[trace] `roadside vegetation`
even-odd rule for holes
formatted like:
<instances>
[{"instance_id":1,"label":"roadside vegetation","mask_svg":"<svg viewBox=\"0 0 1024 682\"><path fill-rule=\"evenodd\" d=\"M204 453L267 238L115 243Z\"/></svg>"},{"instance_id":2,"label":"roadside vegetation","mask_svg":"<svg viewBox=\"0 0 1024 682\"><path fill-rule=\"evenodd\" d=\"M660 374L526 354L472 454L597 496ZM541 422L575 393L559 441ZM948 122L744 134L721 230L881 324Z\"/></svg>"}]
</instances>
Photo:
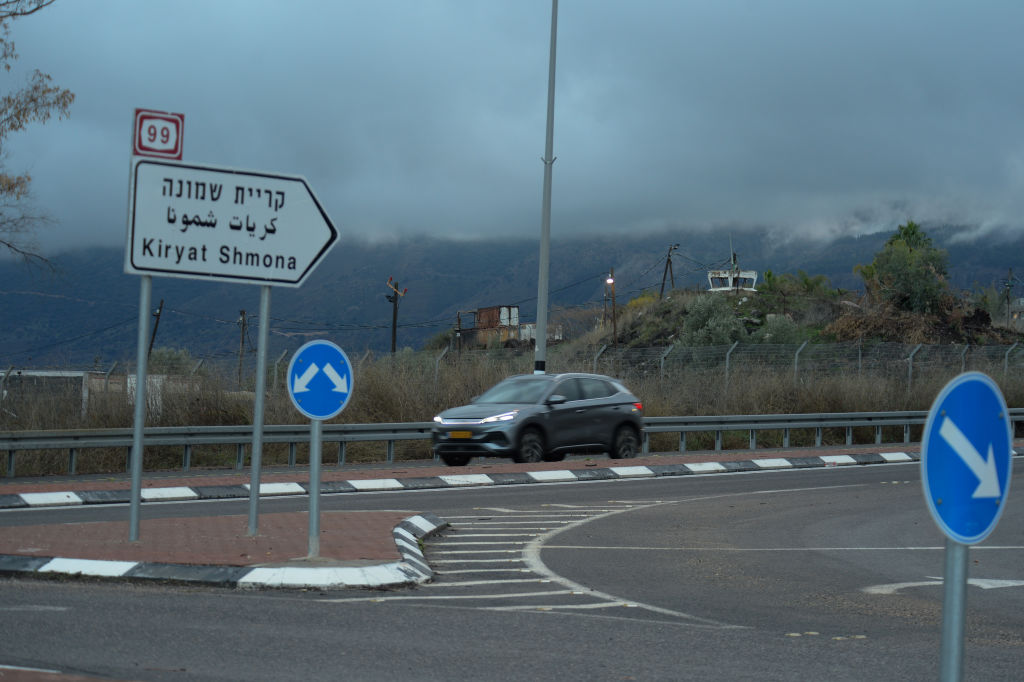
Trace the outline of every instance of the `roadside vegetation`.
<instances>
[{"instance_id":1,"label":"roadside vegetation","mask_svg":"<svg viewBox=\"0 0 1024 682\"><path fill-rule=\"evenodd\" d=\"M603 346L624 349L676 346L695 347L741 344L863 343L892 342L914 344L1009 345L1021 340L1021 334L1005 324L1006 293L991 287L966 295L953 295L945 281L946 253L934 248L918 225L912 222L900 226L872 262L856 267L865 284L864 294L834 289L824 276L765 272L757 293L713 294L681 290L644 294L620 306L615 338L601 308L553 311L552 324L560 325L570 339L548 347L550 371L591 371L592 349ZM908 390L904 368L862 375L846 372L819 373L794 382L792 369L749 368L730 377L726 391L721 371L617 372L643 400L647 416L926 410L951 374L919 377ZM427 351L364 356L355 363L355 385L351 402L334 423L428 422L441 409L466 402L507 375L533 371L533 348L494 348L441 353L449 338L444 332L427 343ZM237 390L236 379L199 369L184 349L156 348L151 359L150 374L180 375L187 390L163 390L159 404L150 404L150 426L251 424L253 392ZM133 409L123 392L93 395L84 414L80 388L69 388L66 394L26 397L0 410L0 431L132 427ZM283 386L283 376L268 379L265 424L303 424ZM43 457L21 458L18 474L63 472L68 454L50 453ZM123 470L124 451L80 458L80 472ZM193 456L193 466L231 466L235 448L201 448ZM146 469L180 467L182 453L177 448L147 448ZM383 460L383 443L347 444L346 461ZM429 457L427 442L396 443L396 460ZM1024 390L1019 381L1003 381L1002 389L1010 406L1024 405ZM287 464L287 447L267 444L264 455L267 466ZM675 450L678 444L675 433L652 436L652 450ZM704 436L688 440L688 450L714 446ZM779 435L759 435L759 446L781 445ZM748 433L726 434L727 442L742 447ZM843 443L845 432L824 434L827 443ZM814 434L794 434L793 445L805 444ZM335 460L332 452L324 452L325 464ZM871 443L873 432L856 435Z\"/></svg>"}]
</instances>

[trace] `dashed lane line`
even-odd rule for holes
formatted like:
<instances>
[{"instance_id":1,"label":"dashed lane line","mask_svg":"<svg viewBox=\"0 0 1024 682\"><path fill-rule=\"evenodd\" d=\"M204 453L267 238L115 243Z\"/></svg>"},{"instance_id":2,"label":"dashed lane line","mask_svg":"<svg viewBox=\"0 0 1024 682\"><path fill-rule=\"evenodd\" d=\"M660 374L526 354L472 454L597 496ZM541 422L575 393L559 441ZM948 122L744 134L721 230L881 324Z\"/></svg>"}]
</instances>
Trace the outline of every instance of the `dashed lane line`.
<instances>
[{"instance_id":1,"label":"dashed lane line","mask_svg":"<svg viewBox=\"0 0 1024 682\"><path fill-rule=\"evenodd\" d=\"M438 582L426 583L420 586L422 588L451 588L474 587L485 585L512 584L530 583L535 584L547 584L551 582L549 579L534 577L536 578L510 579L484 580L449 582Z\"/></svg>"},{"instance_id":2,"label":"dashed lane line","mask_svg":"<svg viewBox=\"0 0 1024 682\"><path fill-rule=\"evenodd\" d=\"M320 599L319 601L330 603L361 602L419 601L424 600L437 601L460 600L475 600L498 599L542 597L574 594L573 590L549 590L545 591L467 595L404 595L369 597Z\"/></svg>"}]
</instances>

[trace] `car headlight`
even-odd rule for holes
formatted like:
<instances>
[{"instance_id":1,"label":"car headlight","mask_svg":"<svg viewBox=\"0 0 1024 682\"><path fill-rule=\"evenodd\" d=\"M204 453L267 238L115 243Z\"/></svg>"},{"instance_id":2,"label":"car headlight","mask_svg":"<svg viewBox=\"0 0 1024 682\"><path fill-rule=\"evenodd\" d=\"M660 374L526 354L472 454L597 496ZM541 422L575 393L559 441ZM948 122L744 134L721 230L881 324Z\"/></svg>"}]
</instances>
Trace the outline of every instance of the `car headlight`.
<instances>
[{"instance_id":1,"label":"car headlight","mask_svg":"<svg viewBox=\"0 0 1024 682\"><path fill-rule=\"evenodd\" d=\"M433 417L433 421L436 423L443 423L443 418L439 415Z\"/></svg>"},{"instance_id":2,"label":"car headlight","mask_svg":"<svg viewBox=\"0 0 1024 682\"><path fill-rule=\"evenodd\" d=\"M492 416L482 419L480 423L492 423L504 421L511 421L516 417L518 410L512 411Z\"/></svg>"}]
</instances>

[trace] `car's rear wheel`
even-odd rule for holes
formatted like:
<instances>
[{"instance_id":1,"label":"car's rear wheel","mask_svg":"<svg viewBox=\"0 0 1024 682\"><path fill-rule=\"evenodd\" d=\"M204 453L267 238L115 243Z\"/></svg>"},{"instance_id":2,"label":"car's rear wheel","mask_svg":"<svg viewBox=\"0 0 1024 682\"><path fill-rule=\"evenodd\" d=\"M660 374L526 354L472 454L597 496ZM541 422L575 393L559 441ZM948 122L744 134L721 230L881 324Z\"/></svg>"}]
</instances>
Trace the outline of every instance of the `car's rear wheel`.
<instances>
[{"instance_id":1,"label":"car's rear wheel","mask_svg":"<svg viewBox=\"0 0 1024 682\"><path fill-rule=\"evenodd\" d=\"M614 459L633 458L637 455L639 448L639 440L636 433L633 428L623 425L616 430L610 457Z\"/></svg>"},{"instance_id":2,"label":"car's rear wheel","mask_svg":"<svg viewBox=\"0 0 1024 682\"><path fill-rule=\"evenodd\" d=\"M513 459L518 463L533 463L543 461L545 453L544 439L541 433L534 427L523 432L521 436L518 450Z\"/></svg>"},{"instance_id":3,"label":"car's rear wheel","mask_svg":"<svg viewBox=\"0 0 1024 682\"><path fill-rule=\"evenodd\" d=\"M451 453L445 453L440 455L441 460L448 466L465 466L469 463L471 456L467 454Z\"/></svg>"}]
</instances>

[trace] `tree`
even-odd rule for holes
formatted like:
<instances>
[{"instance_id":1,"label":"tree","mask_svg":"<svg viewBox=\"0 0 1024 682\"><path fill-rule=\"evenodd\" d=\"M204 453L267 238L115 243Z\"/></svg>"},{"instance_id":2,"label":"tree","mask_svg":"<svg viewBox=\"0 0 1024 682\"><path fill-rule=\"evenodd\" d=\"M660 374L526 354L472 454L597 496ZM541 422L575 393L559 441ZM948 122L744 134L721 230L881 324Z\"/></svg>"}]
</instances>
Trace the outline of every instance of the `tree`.
<instances>
[{"instance_id":1,"label":"tree","mask_svg":"<svg viewBox=\"0 0 1024 682\"><path fill-rule=\"evenodd\" d=\"M838 297L838 292L832 288L829 279L824 275L810 275L803 270L798 270L796 275L788 273L778 274L765 270L763 283L759 285L756 303L765 313L779 313L793 315L801 319L828 317L833 303Z\"/></svg>"},{"instance_id":2,"label":"tree","mask_svg":"<svg viewBox=\"0 0 1024 682\"><path fill-rule=\"evenodd\" d=\"M684 320L680 341L689 346L710 345L724 345L746 337L746 332L742 324L737 318L727 296L708 294L696 298L687 304L687 315Z\"/></svg>"},{"instance_id":3,"label":"tree","mask_svg":"<svg viewBox=\"0 0 1024 682\"><path fill-rule=\"evenodd\" d=\"M148 362L149 369L154 374L188 374L195 368L196 362L186 348L158 347L153 349Z\"/></svg>"},{"instance_id":4,"label":"tree","mask_svg":"<svg viewBox=\"0 0 1024 682\"><path fill-rule=\"evenodd\" d=\"M936 314L948 312L952 299L946 279L948 255L945 251L934 247L918 224L910 221L897 227L897 232L891 236L869 265L858 265L854 269L864 280L868 295L874 300L891 304L897 308L917 313Z\"/></svg>"},{"instance_id":5,"label":"tree","mask_svg":"<svg viewBox=\"0 0 1024 682\"><path fill-rule=\"evenodd\" d=\"M27 262L47 262L38 252L33 239L35 228L47 218L33 214L26 204L30 194L31 176L27 173L10 172L2 163L4 144L7 137L24 129L32 122L44 123L54 115L67 118L75 94L53 85L50 76L35 69L28 77L24 86L0 97L0 245ZM17 56L14 43L10 39L10 23L13 19L31 14L51 4L55 0L0 0L0 68L9 73Z\"/></svg>"}]
</instances>

